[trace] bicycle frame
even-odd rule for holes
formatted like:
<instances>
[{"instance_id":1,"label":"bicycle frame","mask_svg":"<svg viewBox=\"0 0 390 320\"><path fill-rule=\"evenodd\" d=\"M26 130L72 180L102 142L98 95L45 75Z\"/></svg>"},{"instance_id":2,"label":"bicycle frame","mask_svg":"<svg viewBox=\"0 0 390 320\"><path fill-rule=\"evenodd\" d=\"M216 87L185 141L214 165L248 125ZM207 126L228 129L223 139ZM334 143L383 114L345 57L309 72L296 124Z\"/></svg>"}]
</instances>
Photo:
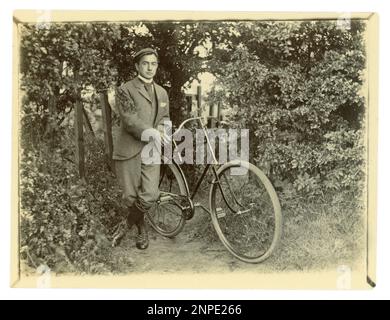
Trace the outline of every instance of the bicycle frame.
<instances>
[{"instance_id":1,"label":"bicycle frame","mask_svg":"<svg viewBox=\"0 0 390 320\"><path fill-rule=\"evenodd\" d=\"M218 162L215 155L214 151L212 148L209 136L207 132L207 128L204 123L201 117L194 117L186 120L181 123L179 127L172 136L172 137L184 127L184 125L192 121L199 121L202 130L205 136L208 148L212 156L213 164L207 164L202 174L196 183L193 191L191 192L189 188L187 180L178 163L172 158L173 163L179 168L187 189L190 195L189 198L192 202L194 199L209 169L211 168L215 178L212 183L218 184L218 187L226 204L232 212L237 212L231 205L227 199L218 176L217 170ZM243 207L238 201L236 197L233 193L228 182L228 186L233 195L234 202L241 207ZM177 149L177 145L174 139L171 139L175 147L174 151ZM180 154L177 152L179 159L182 159Z\"/></svg>"}]
</instances>

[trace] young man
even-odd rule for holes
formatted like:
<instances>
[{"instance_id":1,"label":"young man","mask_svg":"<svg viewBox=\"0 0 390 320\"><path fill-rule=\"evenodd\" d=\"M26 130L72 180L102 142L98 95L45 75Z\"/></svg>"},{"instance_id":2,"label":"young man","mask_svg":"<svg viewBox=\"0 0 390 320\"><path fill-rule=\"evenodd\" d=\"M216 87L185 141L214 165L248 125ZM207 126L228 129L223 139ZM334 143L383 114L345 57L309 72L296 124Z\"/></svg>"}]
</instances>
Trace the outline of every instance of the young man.
<instances>
[{"instance_id":1,"label":"young man","mask_svg":"<svg viewBox=\"0 0 390 320\"><path fill-rule=\"evenodd\" d=\"M149 244L147 228L144 219L144 215L153 205L159 197L158 183L160 172L160 164L144 164L141 158L142 149L149 142L141 140L142 133L146 130L156 130L161 127L164 120L169 118L169 103L167 91L153 81L158 67L158 55L154 49L148 48L141 50L134 55L134 61L138 76L119 87L116 92L116 104L121 120L120 132L115 142L113 156L117 177L123 192L123 198L128 209L127 222L128 227L137 226L138 232L136 245L138 249L143 250L147 248ZM168 138L161 129L159 133L163 141L167 142Z\"/></svg>"}]
</instances>

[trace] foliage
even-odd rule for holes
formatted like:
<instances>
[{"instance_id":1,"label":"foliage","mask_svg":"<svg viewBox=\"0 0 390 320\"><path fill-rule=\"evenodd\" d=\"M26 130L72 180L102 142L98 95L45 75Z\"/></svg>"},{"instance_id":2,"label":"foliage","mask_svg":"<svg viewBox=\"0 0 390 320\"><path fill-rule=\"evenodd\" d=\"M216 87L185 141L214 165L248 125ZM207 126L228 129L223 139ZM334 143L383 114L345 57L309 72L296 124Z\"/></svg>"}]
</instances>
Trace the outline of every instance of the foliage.
<instances>
[{"instance_id":1,"label":"foliage","mask_svg":"<svg viewBox=\"0 0 390 320\"><path fill-rule=\"evenodd\" d=\"M229 119L238 126L250 129L250 150L253 161L260 165L273 180L275 185L287 190L292 187L292 192L304 193L314 196L329 191L349 190L353 192L361 189L364 172L364 130L363 124L366 103L361 95L365 57L362 34L364 25L358 21L353 21L350 29L340 29L335 21L317 22L288 23L284 22L260 23L239 23L237 27L241 42L236 48L220 48L213 63L221 81L210 98L210 103L215 103L223 99L225 107L230 112Z\"/></svg>"},{"instance_id":2,"label":"foliage","mask_svg":"<svg viewBox=\"0 0 390 320\"><path fill-rule=\"evenodd\" d=\"M110 254L110 245L109 236L114 226L121 221L122 215L120 195L115 179L108 169L104 159L102 146L98 144L93 140L87 139L87 167L88 177L87 181L79 181L75 164L63 157L64 152L72 148L63 141L62 145L50 150L43 147L39 150L31 148L23 150L20 171L20 187L21 237L22 257L32 266L36 267L42 264L48 265L55 272L84 272L93 273L108 272L115 269L115 265L108 258Z\"/></svg>"}]
</instances>

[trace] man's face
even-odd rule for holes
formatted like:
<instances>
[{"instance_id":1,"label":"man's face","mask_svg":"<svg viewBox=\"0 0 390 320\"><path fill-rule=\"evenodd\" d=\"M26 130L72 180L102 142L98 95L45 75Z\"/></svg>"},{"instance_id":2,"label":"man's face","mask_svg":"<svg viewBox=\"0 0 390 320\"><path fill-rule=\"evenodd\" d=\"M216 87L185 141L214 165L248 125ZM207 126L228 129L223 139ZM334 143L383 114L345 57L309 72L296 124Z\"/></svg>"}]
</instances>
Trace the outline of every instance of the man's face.
<instances>
[{"instance_id":1,"label":"man's face","mask_svg":"<svg viewBox=\"0 0 390 320\"><path fill-rule=\"evenodd\" d=\"M153 54L150 54L142 56L139 62L135 64L138 74L147 79L152 79L155 75L157 70L158 64L157 57Z\"/></svg>"}]
</instances>

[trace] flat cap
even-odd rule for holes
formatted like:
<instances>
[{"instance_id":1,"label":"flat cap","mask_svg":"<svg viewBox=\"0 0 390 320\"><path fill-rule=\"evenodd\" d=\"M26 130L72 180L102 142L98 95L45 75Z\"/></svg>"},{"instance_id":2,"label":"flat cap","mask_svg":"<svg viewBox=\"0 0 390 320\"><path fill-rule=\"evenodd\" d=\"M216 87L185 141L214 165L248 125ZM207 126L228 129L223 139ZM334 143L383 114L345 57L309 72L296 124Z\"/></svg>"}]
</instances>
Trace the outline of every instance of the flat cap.
<instances>
[{"instance_id":1,"label":"flat cap","mask_svg":"<svg viewBox=\"0 0 390 320\"><path fill-rule=\"evenodd\" d=\"M138 51L138 52L134 54L133 59L136 62L140 60L142 56L150 54L152 54L156 55L157 58L158 56L157 51L152 48L145 48Z\"/></svg>"}]
</instances>

